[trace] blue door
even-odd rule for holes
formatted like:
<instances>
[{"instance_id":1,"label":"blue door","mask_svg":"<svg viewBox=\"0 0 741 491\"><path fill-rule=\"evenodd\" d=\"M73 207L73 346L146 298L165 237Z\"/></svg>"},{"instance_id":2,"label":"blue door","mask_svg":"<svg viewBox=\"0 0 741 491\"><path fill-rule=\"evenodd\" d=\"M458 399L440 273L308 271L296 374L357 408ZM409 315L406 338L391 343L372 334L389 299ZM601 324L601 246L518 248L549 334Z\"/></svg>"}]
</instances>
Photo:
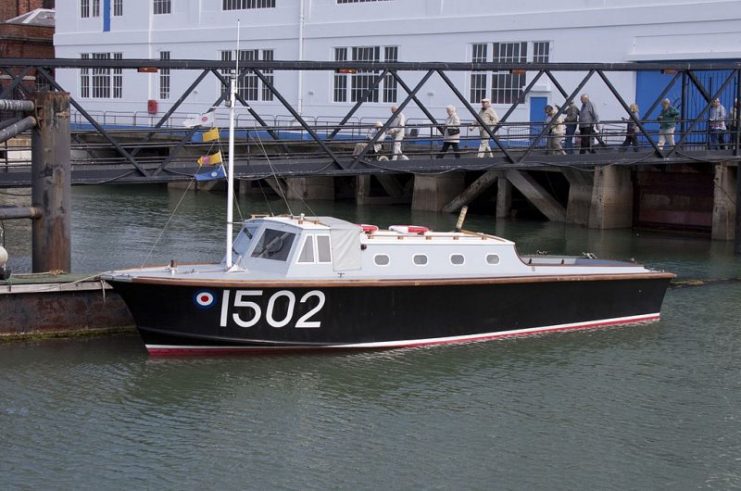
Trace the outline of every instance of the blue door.
<instances>
[{"instance_id":1,"label":"blue door","mask_svg":"<svg viewBox=\"0 0 741 491\"><path fill-rule=\"evenodd\" d=\"M530 97L530 127L531 139L536 137L543 129L545 117L545 108L548 103L547 97ZM539 145L544 142L539 142L538 145Z\"/></svg>"}]
</instances>

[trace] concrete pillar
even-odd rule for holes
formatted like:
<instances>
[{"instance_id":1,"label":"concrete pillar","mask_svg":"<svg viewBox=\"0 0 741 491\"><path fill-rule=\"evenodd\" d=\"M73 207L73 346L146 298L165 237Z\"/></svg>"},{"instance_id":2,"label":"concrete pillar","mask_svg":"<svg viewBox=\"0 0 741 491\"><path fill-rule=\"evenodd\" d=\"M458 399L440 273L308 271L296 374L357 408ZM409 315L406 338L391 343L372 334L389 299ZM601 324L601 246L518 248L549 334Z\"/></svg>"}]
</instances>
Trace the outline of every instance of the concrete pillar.
<instances>
[{"instance_id":1,"label":"concrete pillar","mask_svg":"<svg viewBox=\"0 0 741 491\"><path fill-rule=\"evenodd\" d=\"M728 163L724 162L715 165L714 190L714 199L712 221L712 240L734 240L735 236L736 205L735 201L737 181L737 169L730 167Z\"/></svg>"},{"instance_id":2,"label":"concrete pillar","mask_svg":"<svg viewBox=\"0 0 741 491\"><path fill-rule=\"evenodd\" d=\"M355 177L355 199L357 205L365 205L370 203L371 185L371 180L372 176L368 175L360 175Z\"/></svg>"},{"instance_id":3,"label":"concrete pillar","mask_svg":"<svg viewBox=\"0 0 741 491\"><path fill-rule=\"evenodd\" d=\"M566 168L562 170L569 183L569 191L566 215L566 222L568 223L587 226L589 222L594 182L594 176L592 172Z\"/></svg>"},{"instance_id":4,"label":"concrete pillar","mask_svg":"<svg viewBox=\"0 0 741 491\"><path fill-rule=\"evenodd\" d=\"M497 190L496 213L496 218L506 218L511 215L512 201L512 185L509 180L504 177L500 177L497 182L498 189Z\"/></svg>"},{"instance_id":5,"label":"concrete pillar","mask_svg":"<svg viewBox=\"0 0 741 491\"><path fill-rule=\"evenodd\" d=\"M465 186L464 173L451 173L440 176L415 175L413 196L412 203L412 209L416 210L441 211L445 205L451 201L462 192Z\"/></svg>"},{"instance_id":6,"label":"concrete pillar","mask_svg":"<svg viewBox=\"0 0 741 491\"><path fill-rule=\"evenodd\" d=\"M286 179L287 189L287 199L292 200L298 199L319 200L333 200L335 196L334 181L333 177L301 177L297 178L290 178Z\"/></svg>"},{"instance_id":7,"label":"concrete pillar","mask_svg":"<svg viewBox=\"0 0 741 491\"><path fill-rule=\"evenodd\" d=\"M630 167L610 165L601 167L595 167L593 188L588 227L596 229L631 228L633 223L633 188Z\"/></svg>"},{"instance_id":8,"label":"concrete pillar","mask_svg":"<svg viewBox=\"0 0 741 491\"><path fill-rule=\"evenodd\" d=\"M69 121L69 94L62 92L41 92L36 97L35 101L37 124L32 133L32 206L41 211L41 218L34 220L32 227L32 272L63 271L68 273L71 269L71 166L70 159L71 153Z\"/></svg>"}]
</instances>

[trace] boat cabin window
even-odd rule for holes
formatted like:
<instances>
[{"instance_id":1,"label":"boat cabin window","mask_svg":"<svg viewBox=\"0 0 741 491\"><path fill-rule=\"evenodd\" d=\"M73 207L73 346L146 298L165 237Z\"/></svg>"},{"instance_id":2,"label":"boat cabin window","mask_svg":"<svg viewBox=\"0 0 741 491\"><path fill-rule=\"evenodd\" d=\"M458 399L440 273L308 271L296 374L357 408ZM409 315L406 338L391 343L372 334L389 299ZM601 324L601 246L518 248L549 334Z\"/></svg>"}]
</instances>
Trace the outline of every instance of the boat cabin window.
<instances>
[{"instance_id":1,"label":"boat cabin window","mask_svg":"<svg viewBox=\"0 0 741 491\"><path fill-rule=\"evenodd\" d=\"M450 260L451 264L456 265L463 265L465 262L464 256L460 254L454 254L450 256Z\"/></svg>"},{"instance_id":2,"label":"boat cabin window","mask_svg":"<svg viewBox=\"0 0 741 491\"><path fill-rule=\"evenodd\" d=\"M374 257L374 261L376 265L381 266L385 266L389 265L390 261L390 259L388 255L383 254L379 254L375 256Z\"/></svg>"},{"instance_id":3,"label":"boat cabin window","mask_svg":"<svg viewBox=\"0 0 741 491\"><path fill-rule=\"evenodd\" d=\"M329 263L332 261L331 256L330 237L327 235L317 235L316 238L317 242L318 258L318 263Z\"/></svg>"},{"instance_id":4,"label":"boat cabin window","mask_svg":"<svg viewBox=\"0 0 741 491\"><path fill-rule=\"evenodd\" d=\"M315 263L314 244L314 240L313 236L309 235L306 237L297 262L300 263Z\"/></svg>"},{"instance_id":5,"label":"boat cabin window","mask_svg":"<svg viewBox=\"0 0 741 491\"><path fill-rule=\"evenodd\" d=\"M418 254L413 256L413 261L415 265L424 266L422 265L427 265L428 261L428 259L426 255L422 254Z\"/></svg>"},{"instance_id":6,"label":"boat cabin window","mask_svg":"<svg viewBox=\"0 0 741 491\"><path fill-rule=\"evenodd\" d=\"M495 254L487 254L486 259L487 264L494 265L499 264L499 256Z\"/></svg>"},{"instance_id":7,"label":"boat cabin window","mask_svg":"<svg viewBox=\"0 0 741 491\"><path fill-rule=\"evenodd\" d=\"M252 253L252 257L282 261L286 260L291 250L296 235L293 233L272 229L265 229Z\"/></svg>"},{"instance_id":8,"label":"boat cabin window","mask_svg":"<svg viewBox=\"0 0 741 491\"><path fill-rule=\"evenodd\" d=\"M244 227L240 232L234 242L233 246L233 250L237 255L241 256L245 254L251 243L257 228L253 226L251 227Z\"/></svg>"}]
</instances>

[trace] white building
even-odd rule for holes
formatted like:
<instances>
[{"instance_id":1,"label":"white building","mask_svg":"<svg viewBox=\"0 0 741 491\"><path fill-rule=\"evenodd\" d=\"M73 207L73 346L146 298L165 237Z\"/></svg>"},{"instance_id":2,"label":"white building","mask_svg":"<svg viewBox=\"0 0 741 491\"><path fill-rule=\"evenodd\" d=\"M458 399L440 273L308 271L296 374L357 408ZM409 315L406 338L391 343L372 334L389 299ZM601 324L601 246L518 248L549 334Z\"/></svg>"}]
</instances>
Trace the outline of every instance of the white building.
<instances>
[{"instance_id":1,"label":"white building","mask_svg":"<svg viewBox=\"0 0 741 491\"><path fill-rule=\"evenodd\" d=\"M335 60L547 62L607 62L693 60L735 60L741 58L741 1L735 0L353 0L71 0L57 2L55 45L57 58L231 59L237 36L237 19L241 20L241 56L246 59L331 61ZM193 71L152 72L92 70L58 70L57 78L87 110L99 114L147 113L147 101L157 101L159 115L168 110L200 72ZM366 80L362 74L336 74L330 71L302 72L277 71L271 75L278 90L307 118L335 120L347 112ZM500 116L509 108L511 100L534 74L448 72L458 89L475 104L484 96L491 97ZM564 100L551 82L543 77L525 103L510 117L510 121L540 120L545 102L559 104ZM611 75L612 81L628 103L656 94L661 75L624 73ZM270 117L289 114L255 77L248 77L242 92L260 114ZM444 120L445 105L460 105L452 91L435 75L418 94L431 112ZM388 115L391 103L402 101L407 93L387 79L378 90L377 101L364 104L358 115L369 120ZM221 89L216 77L208 76L177 113L202 112L216 100ZM585 86L603 119L620 119L622 108L596 76ZM558 75L565 90L573 90L583 74ZM410 119L424 120L424 114L412 102L405 112ZM400 74L411 87L424 73L414 72Z\"/></svg>"}]
</instances>

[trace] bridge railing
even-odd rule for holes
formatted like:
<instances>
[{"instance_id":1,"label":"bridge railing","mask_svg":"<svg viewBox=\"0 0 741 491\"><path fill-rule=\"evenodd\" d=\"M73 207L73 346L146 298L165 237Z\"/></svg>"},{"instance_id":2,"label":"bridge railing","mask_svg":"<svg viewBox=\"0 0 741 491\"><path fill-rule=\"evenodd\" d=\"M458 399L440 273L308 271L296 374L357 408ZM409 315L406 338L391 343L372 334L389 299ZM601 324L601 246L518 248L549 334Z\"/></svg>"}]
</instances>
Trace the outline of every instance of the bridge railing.
<instances>
[{"instance_id":1,"label":"bridge railing","mask_svg":"<svg viewBox=\"0 0 741 491\"><path fill-rule=\"evenodd\" d=\"M643 98L642 119L635 120L638 149L646 151L645 161L668 162L680 152L703 152L700 160L711 161L715 158L707 152L727 152L717 158L739 160L738 135L726 132L724 144L712 144L718 132L708 133L707 122L713 110L712 102L719 97L733 117L727 124L741 128L741 111L730 112L735 99L741 100L741 64L734 62L680 63L459 63L254 61L240 65L240 76L258 77L263 93L271 93L271 105L261 107L260 101L248 101L238 95L240 138L244 144L260 142L275 156L303 153L309 158L328 161L327 171L349 172L369 165L368 151L379 138L367 133L379 120L385 133L399 112L414 106L427 118L408 121L408 133L404 143L409 155L428 160L439 151L442 120L439 106L430 111L420 97L432 77L447 92L463 121L460 143L464 156L476 155L480 120L475 96L463 93L453 80L467 80L467 74L492 72L522 75L526 83L508 104L497 127L488 131L494 156L479 165L520 164L543 162L552 129L541 121L516 121L523 113L522 105L533 96L540 97L543 81L552 87L547 101L557 106L557 118L570 101L575 101L588 85L596 81L612 95L615 112L630 118L626 94L620 93L610 79L616 74L652 71L665 86L654 87L655 92ZM130 165L138 176L145 177L171 172L170 164L192 158L185 150L198 143L199 128L185 128L183 123L193 115L183 111L183 104L206 78L227 87L229 82L223 73L233 69L232 63L208 60L96 60L64 59L42 60L5 58L0 61L0 72L9 80L0 89L0 99L23 89L22 74L31 69L41 81L57 91L65 90L53 76L53 69L115 68L122 71L166 68L200 73L163 115L139 111L128 114L120 111L87 111L87 100L71 98L73 127L80 132L95 131L117 156L105 159ZM365 85L362 93L354 92L354 100L345 104L346 113L343 117L300 114L292 105L273 82L276 78L265 76L268 70L274 75L281 71L324 71L331 75L339 73L363 73ZM678 145L659 147L656 120L661 102L666 99L682 113L673 137ZM399 107L395 114L388 113L388 106L374 119L367 112L360 118L358 110L372 100L381 83L392 78L399 92L393 102ZM626 136L625 121L605 121L599 126L595 147L597 151L619 150ZM223 92L209 107L220 107L225 102ZM226 126L225 116L216 112L216 125ZM168 152L151 151L154 145L169 146ZM143 164L159 163L156 169L143 168ZM371 143L358 152L356 143ZM450 72L459 72L457 77L448 77ZM139 139L130 133L143 132ZM265 107L270 107L271 114L265 114Z\"/></svg>"}]
</instances>

